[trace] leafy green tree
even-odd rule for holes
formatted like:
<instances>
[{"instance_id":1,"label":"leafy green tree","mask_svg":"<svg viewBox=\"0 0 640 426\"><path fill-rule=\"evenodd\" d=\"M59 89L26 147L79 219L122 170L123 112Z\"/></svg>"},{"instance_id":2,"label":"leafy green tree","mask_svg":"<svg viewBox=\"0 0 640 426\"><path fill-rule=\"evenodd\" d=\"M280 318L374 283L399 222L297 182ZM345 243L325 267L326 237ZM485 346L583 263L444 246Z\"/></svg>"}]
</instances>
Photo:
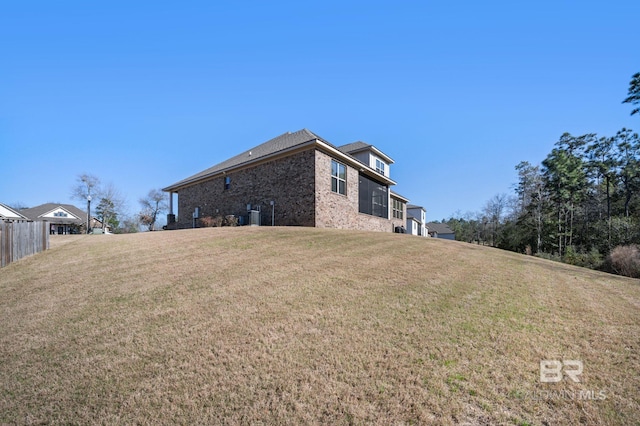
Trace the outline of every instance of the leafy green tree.
<instances>
[{"instance_id":1,"label":"leafy green tree","mask_svg":"<svg viewBox=\"0 0 640 426\"><path fill-rule=\"evenodd\" d=\"M596 187L600 185L602 179L606 198L606 218L610 221L611 215L611 192L612 186L615 182L617 176L616 167L616 147L614 138L601 137L592 141L587 148L589 170L593 173L596 181Z\"/></svg>"},{"instance_id":2,"label":"leafy green tree","mask_svg":"<svg viewBox=\"0 0 640 426\"><path fill-rule=\"evenodd\" d=\"M640 190L640 139L637 133L634 133L629 129L622 128L614 137L618 152L618 162L621 185L621 189L624 200L624 216L628 218L630 214L630 207L632 199Z\"/></svg>"},{"instance_id":3,"label":"leafy green tree","mask_svg":"<svg viewBox=\"0 0 640 426\"><path fill-rule=\"evenodd\" d=\"M576 155L581 149L582 142L565 132L552 151L543 162L543 175L545 179L545 185L556 207L557 253L562 256L567 245L573 245L574 229L574 223L576 207L580 201L587 183L585 169L582 158Z\"/></svg>"},{"instance_id":4,"label":"leafy green tree","mask_svg":"<svg viewBox=\"0 0 640 426\"><path fill-rule=\"evenodd\" d=\"M116 210L115 205L113 201L107 198L102 198L96 208L96 214L100 219L103 225L103 229L107 229L105 228L108 227L113 230L117 229L119 225L118 214Z\"/></svg>"},{"instance_id":5,"label":"leafy green tree","mask_svg":"<svg viewBox=\"0 0 640 426\"><path fill-rule=\"evenodd\" d=\"M628 92L628 97L622 103L629 103L635 106L640 105L640 72L633 74L629 87ZM637 107L632 110L631 115L635 114L640 113L640 107Z\"/></svg>"}]
</instances>

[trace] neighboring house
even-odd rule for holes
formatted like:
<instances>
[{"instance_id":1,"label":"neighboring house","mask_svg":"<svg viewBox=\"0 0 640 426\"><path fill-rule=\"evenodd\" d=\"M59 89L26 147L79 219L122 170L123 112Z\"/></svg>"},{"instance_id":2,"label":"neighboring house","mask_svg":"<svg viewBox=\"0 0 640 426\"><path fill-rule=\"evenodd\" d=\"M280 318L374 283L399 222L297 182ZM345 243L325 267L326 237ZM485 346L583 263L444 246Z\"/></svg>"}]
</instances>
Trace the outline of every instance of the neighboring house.
<instances>
[{"instance_id":1,"label":"neighboring house","mask_svg":"<svg viewBox=\"0 0 640 426\"><path fill-rule=\"evenodd\" d=\"M415 235L427 237L428 236L426 225L426 211L423 207L414 205L407 205L407 227L408 233Z\"/></svg>"},{"instance_id":2,"label":"neighboring house","mask_svg":"<svg viewBox=\"0 0 640 426\"><path fill-rule=\"evenodd\" d=\"M419 230L421 225L419 221L419 220L414 217L411 216L407 218L406 233L413 235L419 235Z\"/></svg>"},{"instance_id":3,"label":"neighboring house","mask_svg":"<svg viewBox=\"0 0 640 426\"><path fill-rule=\"evenodd\" d=\"M428 223L426 224L430 236L437 238L452 240L455 240L455 234L453 230L445 223Z\"/></svg>"},{"instance_id":4,"label":"neighboring house","mask_svg":"<svg viewBox=\"0 0 640 426\"><path fill-rule=\"evenodd\" d=\"M404 225L404 221L407 216L407 203L410 201L406 198L399 194L394 191L390 191L391 205L391 216L394 220L398 220L402 222L402 224L394 228L394 232L401 233L406 233L407 231Z\"/></svg>"},{"instance_id":5,"label":"neighboring house","mask_svg":"<svg viewBox=\"0 0 640 426\"><path fill-rule=\"evenodd\" d=\"M28 218L14 209L4 204L0 204L0 220L28 220Z\"/></svg>"},{"instance_id":6,"label":"neighboring house","mask_svg":"<svg viewBox=\"0 0 640 426\"><path fill-rule=\"evenodd\" d=\"M86 228L87 212L69 204L46 203L42 205L31 208L20 210L20 213L33 221L48 221L50 224L50 234L71 234L84 233ZM103 223L92 217L91 228L101 228Z\"/></svg>"},{"instance_id":7,"label":"neighboring house","mask_svg":"<svg viewBox=\"0 0 640 426\"><path fill-rule=\"evenodd\" d=\"M390 187L396 184L390 177L391 158L374 147L363 142L358 142L338 147L308 130L304 129L293 133L288 132L163 189L170 193L167 229L198 227L201 218L232 215L236 216L241 224L252 224L372 230L392 232L405 226L407 199L390 191ZM174 212L174 198L177 194L177 218Z\"/></svg>"}]
</instances>

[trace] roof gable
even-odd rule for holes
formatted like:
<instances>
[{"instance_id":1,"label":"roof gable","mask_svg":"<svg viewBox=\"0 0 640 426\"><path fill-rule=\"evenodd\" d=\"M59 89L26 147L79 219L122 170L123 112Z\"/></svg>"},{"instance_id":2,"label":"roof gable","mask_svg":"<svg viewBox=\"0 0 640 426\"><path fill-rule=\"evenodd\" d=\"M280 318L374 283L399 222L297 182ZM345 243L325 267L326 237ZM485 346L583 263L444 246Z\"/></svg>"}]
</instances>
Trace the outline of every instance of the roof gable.
<instances>
[{"instance_id":1,"label":"roof gable","mask_svg":"<svg viewBox=\"0 0 640 426\"><path fill-rule=\"evenodd\" d=\"M51 210L40 215L39 214L39 218L63 218L78 219L80 218L61 206L59 206Z\"/></svg>"},{"instance_id":2,"label":"roof gable","mask_svg":"<svg viewBox=\"0 0 640 426\"><path fill-rule=\"evenodd\" d=\"M15 219L22 220L27 219L27 217L8 206L0 203L0 219Z\"/></svg>"},{"instance_id":3,"label":"roof gable","mask_svg":"<svg viewBox=\"0 0 640 426\"><path fill-rule=\"evenodd\" d=\"M50 220L60 220L80 222L86 213L73 205L67 204L46 203L32 208L20 210L22 211L20 212L31 220L40 220L45 219Z\"/></svg>"},{"instance_id":4,"label":"roof gable","mask_svg":"<svg viewBox=\"0 0 640 426\"><path fill-rule=\"evenodd\" d=\"M385 161L389 164L393 164L394 160L390 157L372 145L361 141L351 143L338 147L339 150L348 154L353 155L361 152L368 151L378 157Z\"/></svg>"}]
</instances>

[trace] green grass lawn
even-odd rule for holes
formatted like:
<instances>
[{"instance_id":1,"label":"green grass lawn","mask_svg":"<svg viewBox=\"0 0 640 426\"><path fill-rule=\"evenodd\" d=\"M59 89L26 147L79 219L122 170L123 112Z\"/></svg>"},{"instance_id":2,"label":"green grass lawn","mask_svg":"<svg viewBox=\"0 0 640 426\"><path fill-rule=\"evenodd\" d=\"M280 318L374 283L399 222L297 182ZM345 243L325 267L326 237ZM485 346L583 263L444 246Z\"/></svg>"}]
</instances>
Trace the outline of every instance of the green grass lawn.
<instances>
[{"instance_id":1,"label":"green grass lawn","mask_svg":"<svg viewBox=\"0 0 640 426\"><path fill-rule=\"evenodd\" d=\"M467 244L391 234L297 228L217 228L124 235L90 235L53 243L51 249L0 269L0 423L96 423L407 424L504 424L508 425L579 424L640 424L640 284L636 281L530 257ZM578 384L566 378L557 384L540 381L540 360L580 360L584 367Z\"/></svg>"}]
</instances>

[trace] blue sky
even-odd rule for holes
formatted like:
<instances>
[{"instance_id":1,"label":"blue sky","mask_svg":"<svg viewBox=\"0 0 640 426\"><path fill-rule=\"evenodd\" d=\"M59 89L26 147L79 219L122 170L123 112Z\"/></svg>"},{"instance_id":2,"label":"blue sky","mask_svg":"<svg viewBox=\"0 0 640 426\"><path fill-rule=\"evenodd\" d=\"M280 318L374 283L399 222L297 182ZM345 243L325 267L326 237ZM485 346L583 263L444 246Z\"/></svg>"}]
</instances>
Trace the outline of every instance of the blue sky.
<instances>
[{"instance_id":1,"label":"blue sky","mask_svg":"<svg viewBox=\"0 0 640 426\"><path fill-rule=\"evenodd\" d=\"M553 1L520 2L346 1L300 2L268 1L221 2L207 1L144 1L128 2L32 1L0 3L0 203L34 206L47 202L84 204L69 197L78 175L87 172L116 187L127 198L129 215L139 211L138 199L154 188L162 188L285 132L308 128L337 146L361 139L374 145L396 160L390 171L398 184L394 189L427 209L428 220L438 220L457 212L477 211L496 193L509 193L517 178L513 168L521 161L541 162L563 132L609 136L624 127L640 130L640 117L630 116L631 106L623 103L633 73L640 71L640 2L636 1Z\"/></svg>"}]
</instances>

